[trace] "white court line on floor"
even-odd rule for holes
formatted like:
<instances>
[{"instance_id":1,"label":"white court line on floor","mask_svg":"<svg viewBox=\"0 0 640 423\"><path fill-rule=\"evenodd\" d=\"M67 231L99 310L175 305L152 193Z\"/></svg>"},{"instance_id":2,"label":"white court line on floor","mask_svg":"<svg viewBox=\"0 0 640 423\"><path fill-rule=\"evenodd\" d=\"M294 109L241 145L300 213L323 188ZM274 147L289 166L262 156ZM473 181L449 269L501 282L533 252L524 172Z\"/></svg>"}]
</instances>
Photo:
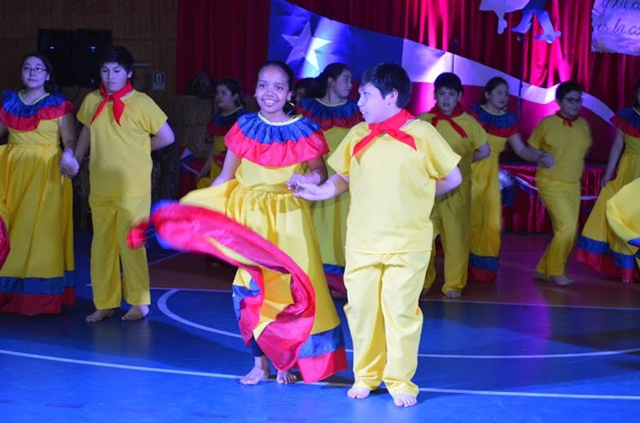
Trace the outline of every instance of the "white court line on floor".
<instances>
[{"instance_id":1,"label":"white court line on floor","mask_svg":"<svg viewBox=\"0 0 640 423\"><path fill-rule=\"evenodd\" d=\"M425 299L420 299L420 302L432 302L472 304L501 305L507 306L530 307L566 308L602 310L634 311L640 311L640 307L621 307L599 306L591 306L564 304L529 303L489 301L467 300L458 298L456 299L446 298ZM229 294L230 295L233 291L224 289L197 289L183 288L161 287L153 287L151 291L174 291L197 292L205 292ZM338 297L333 299L346 300L346 297Z\"/></svg>"},{"instance_id":2,"label":"white court line on floor","mask_svg":"<svg viewBox=\"0 0 640 423\"><path fill-rule=\"evenodd\" d=\"M17 351L5 350L0 350L0 354L17 357L43 360L48 361L83 365L97 367L168 374L227 379L238 379L242 376L235 375L216 373L201 372L141 366L136 366L96 361L79 360L53 356L26 353ZM563 394L528 392L472 390L429 388L419 388L419 392L446 394L480 395L489 396L500 396L542 398L582 399L603 400L617 400L640 401L640 396L628 395L602 395L580 394ZM307 385L314 386L350 387L350 384L326 382L317 382ZM270 378L269 382L274 382Z\"/></svg>"},{"instance_id":3,"label":"white court line on floor","mask_svg":"<svg viewBox=\"0 0 640 423\"><path fill-rule=\"evenodd\" d=\"M569 358L599 357L626 354L640 352L640 348L635 348L631 349L606 351L600 351L584 353L546 354L514 355L481 355L427 354L419 353L417 357L426 358L453 359L481 359L485 360L508 359L546 359ZM158 307L163 314L172 319L188 326L209 332L220 334L226 336L237 338L243 338L239 334L221 330L193 322L182 317L170 310L167 303L170 297L179 292L181 290L173 289L161 296L158 301ZM352 353L352 350L346 348L346 351Z\"/></svg>"}]
</instances>

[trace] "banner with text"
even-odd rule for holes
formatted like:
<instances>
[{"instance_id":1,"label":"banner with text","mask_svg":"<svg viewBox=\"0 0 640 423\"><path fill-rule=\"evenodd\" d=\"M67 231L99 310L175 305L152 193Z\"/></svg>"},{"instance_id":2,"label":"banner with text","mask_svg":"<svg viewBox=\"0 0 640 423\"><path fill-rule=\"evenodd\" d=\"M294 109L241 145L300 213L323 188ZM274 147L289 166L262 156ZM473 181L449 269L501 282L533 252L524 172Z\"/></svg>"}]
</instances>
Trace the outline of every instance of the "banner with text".
<instances>
[{"instance_id":1,"label":"banner with text","mask_svg":"<svg viewBox=\"0 0 640 423\"><path fill-rule=\"evenodd\" d=\"M633 55L640 55L640 0L596 0L592 12L592 24L593 28L592 39L592 50L598 52L619 53Z\"/></svg>"}]
</instances>

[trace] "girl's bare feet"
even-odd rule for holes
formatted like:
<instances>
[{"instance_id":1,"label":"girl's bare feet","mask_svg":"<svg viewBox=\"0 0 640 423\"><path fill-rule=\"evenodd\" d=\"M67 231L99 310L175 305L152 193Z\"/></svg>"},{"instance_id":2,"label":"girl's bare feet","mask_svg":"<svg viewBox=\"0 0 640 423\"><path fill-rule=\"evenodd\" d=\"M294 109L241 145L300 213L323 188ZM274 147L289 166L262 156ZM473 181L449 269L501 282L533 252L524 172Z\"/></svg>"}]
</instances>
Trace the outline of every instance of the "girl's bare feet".
<instances>
[{"instance_id":1,"label":"girl's bare feet","mask_svg":"<svg viewBox=\"0 0 640 423\"><path fill-rule=\"evenodd\" d=\"M258 384L261 380L265 380L269 378L270 374L268 363L266 356L259 357L254 357L254 366L248 374L240 379L240 383L244 385L254 385Z\"/></svg>"},{"instance_id":2,"label":"girl's bare feet","mask_svg":"<svg viewBox=\"0 0 640 423\"><path fill-rule=\"evenodd\" d=\"M461 290L457 289L454 289L447 291L446 294L445 294L447 298L457 298L461 297Z\"/></svg>"},{"instance_id":3,"label":"girl's bare feet","mask_svg":"<svg viewBox=\"0 0 640 423\"><path fill-rule=\"evenodd\" d=\"M282 384L290 384L294 383L298 380L297 379L296 375L289 370L284 370L286 371L277 371L277 375L276 377L277 383Z\"/></svg>"}]
</instances>

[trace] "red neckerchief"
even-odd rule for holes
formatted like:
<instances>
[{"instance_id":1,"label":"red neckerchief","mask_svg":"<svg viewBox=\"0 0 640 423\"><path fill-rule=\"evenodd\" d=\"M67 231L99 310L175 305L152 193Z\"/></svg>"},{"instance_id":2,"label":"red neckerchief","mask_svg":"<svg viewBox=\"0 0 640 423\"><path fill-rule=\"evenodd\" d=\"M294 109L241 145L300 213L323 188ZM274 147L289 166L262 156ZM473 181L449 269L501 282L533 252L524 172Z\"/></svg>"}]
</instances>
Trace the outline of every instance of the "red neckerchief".
<instances>
[{"instance_id":1,"label":"red neckerchief","mask_svg":"<svg viewBox=\"0 0 640 423\"><path fill-rule=\"evenodd\" d=\"M135 89L132 86L128 80L126 85L121 89L113 94L109 94L103 84L101 82L99 90L103 100L99 105L92 119L91 124L97 118L104 108L108 101L113 101L113 111L115 119L118 125L121 126L120 121L122 115L124 111L125 106L121 99L121 98L129 93Z\"/></svg>"},{"instance_id":2,"label":"red neckerchief","mask_svg":"<svg viewBox=\"0 0 640 423\"><path fill-rule=\"evenodd\" d=\"M558 116L563 122L563 126L573 127L573 122L575 122L578 118L578 116L572 118L568 118L561 114L559 110L557 113L556 111L556 116Z\"/></svg>"},{"instance_id":3,"label":"red neckerchief","mask_svg":"<svg viewBox=\"0 0 640 423\"><path fill-rule=\"evenodd\" d=\"M458 103L450 116L443 113L437 106L436 104L429 113L435 114L431 122L434 127L436 127L438 122L441 120L448 122L457 133L463 138L467 138L467 134L461 126L452 119L459 116L465 113L464 109Z\"/></svg>"},{"instance_id":4,"label":"red neckerchief","mask_svg":"<svg viewBox=\"0 0 640 423\"><path fill-rule=\"evenodd\" d=\"M380 123L369 124L370 133L355 145L352 155L354 156L363 149L378 136L382 134L387 134L399 141L409 146L415 150L417 150L414 138L410 135L400 130L409 120L415 119L415 117L409 113L403 108L399 113Z\"/></svg>"}]
</instances>

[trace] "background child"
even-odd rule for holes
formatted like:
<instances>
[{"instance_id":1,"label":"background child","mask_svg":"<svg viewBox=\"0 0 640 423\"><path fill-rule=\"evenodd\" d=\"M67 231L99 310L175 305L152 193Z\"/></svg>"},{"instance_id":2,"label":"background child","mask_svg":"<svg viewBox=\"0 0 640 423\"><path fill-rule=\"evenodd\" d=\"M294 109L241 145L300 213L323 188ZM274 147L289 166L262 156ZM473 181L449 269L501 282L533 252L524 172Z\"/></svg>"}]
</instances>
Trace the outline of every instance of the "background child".
<instances>
[{"instance_id":1,"label":"background child","mask_svg":"<svg viewBox=\"0 0 640 423\"><path fill-rule=\"evenodd\" d=\"M471 187L471 163L486 159L490 154L487 133L473 117L465 112L459 103L463 93L462 83L458 76L452 73L442 73L435 81L435 96L437 104L431 111L417 117L433 124L438 131L457 154L461 156L459 166L462 177L462 183L458 189L436 202L432 212L431 219L434 225L434 237L440 234L444 253L444 284L441 291L448 297L459 297L467 282L470 244ZM435 254L431 260L425 283L425 291L431 287L435 279Z\"/></svg>"},{"instance_id":2,"label":"background child","mask_svg":"<svg viewBox=\"0 0 640 423\"><path fill-rule=\"evenodd\" d=\"M499 157L507 142L517 155L527 161L537 163L544 167L552 167L553 157L525 144L518 132L518 118L515 114L505 111L509 97L509 88L505 79L498 77L489 79L480 103L471 105L470 114L475 117L488 134L491 155L486 159L472 164L471 187L471 211L469 271L471 279L486 282L496 281L500 248L500 237L502 222L502 209L499 176Z\"/></svg>"},{"instance_id":3,"label":"background child","mask_svg":"<svg viewBox=\"0 0 640 423\"><path fill-rule=\"evenodd\" d=\"M76 117L84 126L81 131L75 157L81 162L89 146L91 150L89 165L90 177L90 190L89 203L92 211L93 237L91 252L91 277L93 294L96 311L85 318L89 322L98 322L113 315L115 309L120 307L123 289L125 300L132 306L122 320L140 320L148 313L150 301L149 275L145 249L130 249L126 242L127 233L134 223L149 218L151 198L151 175L152 165L151 152L173 143L174 135L166 121L167 117L151 98L133 88L130 82L133 71L133 58L128 50L121 46L112 46L103 57L100 73L102 83L100 89L87 94ZM119 275L122 262L123 280Z\"/></svg>"},{"instance_id":4,"label":"background child","mask_svg":"<svg viewBox=\"0 0 640 423\"><path fill-rule=\"evenodd\" d=\"M8 144L0 146L0 217L7 223L11 244L11 250L0 273L0 312L16 313L28 315L60 313L62 305L73 305L75 298L72 205L72 190L69 178L78 171L78 165L73 156L76 137L73 107L58 91L53 78L51 62L39 52L25 55L20 65L24 91L3 91L0 107L0 137L8 130L9 134ZM60 139L64 146L64 153L60 148Z\"/></svg>"},{"instance_id":5,"label":"background child","mask_svg":"<svg viewBox=\"0 0 640 423\"><path fill-rule=\"evenodd\" d=\"M324 94L321 98L310 98L302 100L297 107L297 112L318 123L322 129L330 149L330 153L336 149L351 127L362 121L362 117L358 109L356 102L348 99L352 86L352 73L344 63L334 63L327 66L321 75L317 78ZM312 204L312 214L318 238L325 271L330 287L337 291L345 293L342 279L345 263L344 251L346 239L346 222L349 206L349 196L345 194L329 200ZM334 173L329 169L329 175Z\"/></svg>"},{"instance_id":6,"label":"background child","mask_svg":"<svg viewBox=\"0 0 640 423\"><path fill-rule=\"evenodd\" d=\"M531 146L553 156L556 164L550 168L537 167L536 184L541 198L551 219L554 234L551 242L536 267L535 279L551 281L561 285L568 285L574 282L565 275L566 263L574 244L578 227L580 200L580 186L585 158L592 143L591 132L586 120L579 117L582 101L582 88L574 82L564 82L557 87L556 100L561 109L555 114L544 118L534 130L528 141Z\"/></svg>"}]
</instances>

